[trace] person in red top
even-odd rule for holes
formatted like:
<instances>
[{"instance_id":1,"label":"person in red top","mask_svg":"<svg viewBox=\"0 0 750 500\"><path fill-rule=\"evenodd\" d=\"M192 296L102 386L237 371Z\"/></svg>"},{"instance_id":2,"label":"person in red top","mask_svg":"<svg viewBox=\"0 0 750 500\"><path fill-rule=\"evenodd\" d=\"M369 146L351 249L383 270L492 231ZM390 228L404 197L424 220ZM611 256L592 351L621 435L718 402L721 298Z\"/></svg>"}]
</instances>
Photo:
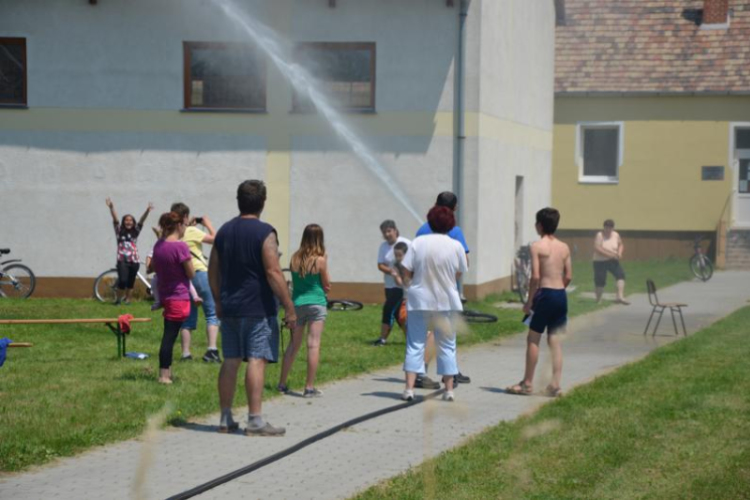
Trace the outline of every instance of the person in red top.
<instances>
[{"instance_id":1,"label":"person in red top","mask_svg":"<svg viewBox=\"0 0 750 500\"><path fill-rule=\"evenodd\" d=\"M131 298L136 277L140 265L137 247L137 239L144 224L150 212L155 207L151 202L137 224L133 215L125 214L119 222L112 200L108 197L105 202L110 211L118 244L117 249L117 264L118 280L115 304L129 304Z\"/></svg>"},{"instance_id":2,"label":"person in red top","mask_svg":"<svg viewBox=\"0 0 750 500\"><path fill-rule=\"evenodd\" d=\"M173 348L182 324L190 313L190 281L195 275L190 252L187 245L180 240L185 233L185 225L182 217L174 212L168 212L161 216L159 223L163 231L162 237L154 247L151 265L159 276L158 285L159 296L163 307L164 329L159 356L160 373L159 382L165 384L172 384L171 369L173 354Z\"/></svg>"}]
</instances>

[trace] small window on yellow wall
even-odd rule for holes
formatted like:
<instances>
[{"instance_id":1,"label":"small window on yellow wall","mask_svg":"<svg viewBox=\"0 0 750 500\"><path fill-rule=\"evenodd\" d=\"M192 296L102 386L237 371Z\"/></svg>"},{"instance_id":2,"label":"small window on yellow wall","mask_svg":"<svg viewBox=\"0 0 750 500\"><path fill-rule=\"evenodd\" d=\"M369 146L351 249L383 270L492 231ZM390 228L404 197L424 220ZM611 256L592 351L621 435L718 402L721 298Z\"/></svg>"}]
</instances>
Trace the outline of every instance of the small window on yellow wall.
<instances>
[{"instance_id":1,"label":"small window on yellow wall","mask_svg":"<svg viewBox=\"0 0 750 500\"><path fill-rule=\"evenodd\" d=\"M589 122L578 124L577 131L576 159L579 169L579 182L588 183L599 183L610 184L619 183L620 171L623 155L623 135L624 125L620 122Z\"/></svg>"}]
</instances>

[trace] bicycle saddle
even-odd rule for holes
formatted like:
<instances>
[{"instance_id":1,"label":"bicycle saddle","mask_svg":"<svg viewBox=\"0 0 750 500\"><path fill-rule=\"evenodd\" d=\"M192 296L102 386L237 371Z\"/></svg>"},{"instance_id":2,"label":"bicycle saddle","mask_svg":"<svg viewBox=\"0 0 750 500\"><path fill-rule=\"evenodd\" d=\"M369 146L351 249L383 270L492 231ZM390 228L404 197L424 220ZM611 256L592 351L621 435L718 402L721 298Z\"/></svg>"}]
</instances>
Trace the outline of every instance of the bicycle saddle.
<instances>
[{"instance_id":1,"label":"bicycle saddle","mask_svg":"<svg viewBox=\"0 0 750 500\"><path fill-rule=\"evenodd\" d=\"M4 249L0 249L0 255L4 254L8 254L10 253L10 249L6 249L8 248Z\"/></svg>"}]
</instances>

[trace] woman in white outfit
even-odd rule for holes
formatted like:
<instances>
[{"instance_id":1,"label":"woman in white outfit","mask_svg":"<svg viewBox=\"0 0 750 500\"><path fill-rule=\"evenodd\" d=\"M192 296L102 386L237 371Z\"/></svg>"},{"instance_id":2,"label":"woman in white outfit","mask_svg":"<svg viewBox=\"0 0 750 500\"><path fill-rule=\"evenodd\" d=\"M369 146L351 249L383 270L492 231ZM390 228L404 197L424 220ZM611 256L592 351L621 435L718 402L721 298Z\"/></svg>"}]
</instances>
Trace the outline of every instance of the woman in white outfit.
<instances>
[{"instance_id":1,"label":"woman in white outfit","mask_svg":"<svg viewBox=\"0 0 750 500\"><path fill-rule=\"evenodd\" d=\"M401 399L408 401L414 400L414 386L417 375L425 373L424 354L427 331L434 331L437 351L437 373L442 376L446 391L443 396L444 400L453 401L453 378L458 372L456 357L456 315L462 311L462 305L457 285L460 275L468 270L465 251L460 243L446 235L455 225L454 213L449 208L436 206L431 209L427 218L433 234L421 236L413 241L402 262L405 273L412 281L407 294L407 342L404 369L406 373L406 387Z\"/></svg>"}]
</instances>

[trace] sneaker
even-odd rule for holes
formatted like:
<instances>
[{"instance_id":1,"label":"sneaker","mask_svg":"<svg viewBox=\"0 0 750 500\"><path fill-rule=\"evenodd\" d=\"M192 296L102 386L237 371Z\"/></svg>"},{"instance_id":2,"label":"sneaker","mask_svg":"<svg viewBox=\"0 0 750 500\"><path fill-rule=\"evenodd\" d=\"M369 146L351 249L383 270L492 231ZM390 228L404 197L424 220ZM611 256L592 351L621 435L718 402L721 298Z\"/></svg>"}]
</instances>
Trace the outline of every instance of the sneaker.
<instances>
[{"instance_id":1,"label":"sneaker","mask_svg":"<svg viewBox=\"0 0 750 500\"><path fill-rule=\"evenodd\" d=\"M466 376L459 372L458 374L454 376L454 385L463 384L467 384L471 383L471 381L470 377Z\"/></svg>"},{"instance_id":2,"label":"sneaker","mask_svg":"<svg viewBox=\"0 0 750 500\"><path fill-rule=\"evenodd\" d=\"M276 388L279 393L285 394L289 394L289 390L286 384L278 384Z\"/></svg>"},{"instance_id":3,"label":"sneaker","mask_svg":"<svg viewBox=\"0 0 750 500\"><path fill-rule=\"evenodd\" d=\"M151 311L155 311L160 309L163 307L161 303L155 303L151 305L150 309Z\"/></svg>"},{"instance_id":4,"label":"sneaker","mask_svg":"<svg viewBox=\"0 0 750 500\"><path fill-rule=\"evenodd\" d=\"M192 361L193 359L193 357L189 354L185 355L182 355L180 360L181 362Z\"/></svg>"},{"instance_id":5,"label":"sneaker","mask_svg":"<svg viewBox=\"0 0 750 500\"><path fill-rule=\"evenodd\" d=\"M303 395L304 398L314 398L321 397L324 393L316 388L309 389L305 388Z\"/></svg>"},{"instance_id":6,"label":"sneaker","mask_svg":"<svg viewBox=\"0 0 750 500\"><path fill-rule=\"evenodd\" d=\"M415 383L415 387L425 389L440 389L440 383L431 379L426 376L417 376Z\"/></svg>"},{"instance_id":7,"label":"sneaker","mask_svg":"<svg viewBox=\"0 0 750 500\"><path fill-rule=\"evenodd\" d=\"M250 436L283 436L286 432L285 428L281 427L273 427L270 423L266 422L263 426L257 428L248 426L245 430L245 435Z\"/></svg>"},{"instance_id":8,"label":"sneaker","mask_svg":"<svg viewBox=\"0 0 750 500\"><path fill-rule=\"evenodd\" d=\"M402 400L409 402L414 400L414 394L413 390L404 390L404 391L401 397Z\"/></svg>"},{"instance_id":9,"label":"sneaker","mask_svg":"<svg viewBox=\"0 0 750 500\"><path fill-rule=\"evenodd\" d=\"M121 305L131 305L131 302L129 300L125 299L120 302Z\"/></svg>"},{"instance_id":10,"label":"sneaker","mask_svg":"<svg viewBox=\"0 0 750 500\"><path fill-rule=\"evenodd\" d=\"M221 358L220 358L218 350L215 350L211 349L206 351L202 358L204 362L211 363L221 363Z\"/></svg>"},{"instance_id":11,"label":"sneaker","mask_svg":"<svg viewBox=\"0 0 750 500\"><path fill-rule=\"evenodd\" d=\"M372 341L372 345L377 347L386 345L386 340L382 338L380 338L373 342Z\"/></svg>"},{"instance_id":12,"label":"sneaker","mask_svg":"<svg viewBox=\"0 0 750 500\"><path fill-rule=\"evenodd\" d=\"M455 400L453 391L445 391L447 392L443 393L442 398L443 401L454 402L454 400Z\"/></svg>"}]
</instances>

